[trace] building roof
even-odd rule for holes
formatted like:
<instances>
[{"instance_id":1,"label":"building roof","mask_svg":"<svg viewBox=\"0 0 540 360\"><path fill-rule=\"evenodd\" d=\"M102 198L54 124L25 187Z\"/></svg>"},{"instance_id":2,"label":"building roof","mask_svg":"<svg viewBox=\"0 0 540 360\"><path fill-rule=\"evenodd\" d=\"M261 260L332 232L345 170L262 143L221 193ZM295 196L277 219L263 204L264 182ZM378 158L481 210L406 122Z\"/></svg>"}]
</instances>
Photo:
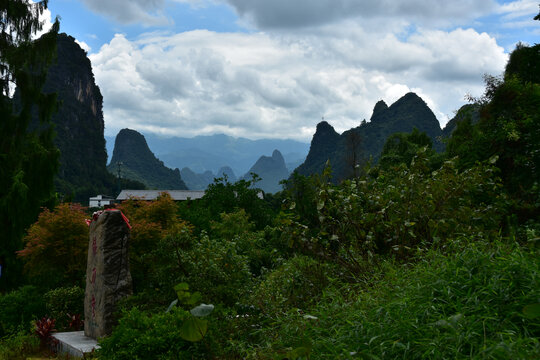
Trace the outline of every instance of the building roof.
<instances>
[{"instance_id":1,"label":"building roof","mask_svg":"<svg viewBox=\"0 0 540 360\"><path fill-rule=\"evenodd\" d=\"M97 195L97 196L89 198L90 201L105 200L114 200L115 198L110 196L104 195Z\"/></svg>"},{"instance_id":2,"label":"building roof","mask_svg":"<svg viewBox=\"0 0 540 360\"><path fill-rule=\"evenodd\" d=\"M127 200L130 198L136 198L146 200L156 200L161 193L166 192L171 196L173 200L178 201L182 201L190 199L199 199L203 197L206 191L200 190L122 190L116 199L119 200Z\"/></svg>"}]
</instances>

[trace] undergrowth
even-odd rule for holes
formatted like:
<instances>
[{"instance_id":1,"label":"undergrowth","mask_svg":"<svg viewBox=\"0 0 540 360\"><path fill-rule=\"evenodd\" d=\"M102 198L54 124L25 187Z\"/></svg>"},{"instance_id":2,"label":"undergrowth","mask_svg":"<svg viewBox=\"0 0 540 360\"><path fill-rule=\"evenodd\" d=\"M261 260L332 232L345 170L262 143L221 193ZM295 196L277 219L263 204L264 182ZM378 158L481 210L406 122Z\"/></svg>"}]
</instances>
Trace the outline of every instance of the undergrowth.
<instances>
[{"instance_id":1,"label":"undergrowth","mask_svg":"<svg viewBox=\"0 0 540 360\"><path fill-rule=\"evenodd\" d=\"M502 243L488 244L461 241L462 250L448 257L434 251L413 267L387 261L382 265L383 277L375 286L353 289L336 286L329 287L320 302L308 313L293 310L263 328L261 336L266 341L246 349L244 356L251 358L298 358L323 359L348 358L393 359L428 358L432 359L455 358L516 359L540 358L540 318L523 314L524 306L540 303L540 258L537 250Z\"/></svg>"}]
</instances>

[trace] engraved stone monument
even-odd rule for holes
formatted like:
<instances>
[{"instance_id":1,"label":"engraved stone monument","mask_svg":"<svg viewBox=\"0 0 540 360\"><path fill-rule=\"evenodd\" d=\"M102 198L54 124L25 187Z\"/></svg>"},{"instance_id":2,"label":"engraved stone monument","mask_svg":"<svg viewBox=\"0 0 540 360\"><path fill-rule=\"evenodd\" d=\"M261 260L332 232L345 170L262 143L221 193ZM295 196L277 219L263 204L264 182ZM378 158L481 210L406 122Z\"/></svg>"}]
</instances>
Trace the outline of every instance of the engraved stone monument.
<instances>
[{"instance_id":1,"label":"engraved stone monument","mask_svg":"<svg viewBox=\"0 0 540 360\"><path fill-rule=\"evenodd\" d=\"M115 322L114 314L117 310L117 304L120 299L132 294L132 283L128 263L128 243L130 236L130 227L127 220L119 210L107 210L96 216L90 225L90 229L84 308L85 323L84 328L84 335L96 339L109 335Z\"/></svg>"}]
</instances>

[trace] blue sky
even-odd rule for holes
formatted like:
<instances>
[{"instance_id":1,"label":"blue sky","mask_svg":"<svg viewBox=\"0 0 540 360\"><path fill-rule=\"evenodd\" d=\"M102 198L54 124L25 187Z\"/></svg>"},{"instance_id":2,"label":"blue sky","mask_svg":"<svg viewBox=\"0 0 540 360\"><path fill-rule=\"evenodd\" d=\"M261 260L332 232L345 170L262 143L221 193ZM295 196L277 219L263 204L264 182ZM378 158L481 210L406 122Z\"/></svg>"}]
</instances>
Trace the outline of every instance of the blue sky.
<instances>
[{"instance_id":1,"label":"blue sky","mask_svg":"<svg viewBox=\"0 0 540 360\"><path fill-rule=\"evenodd\" d=\"M482 76L486 73L496 75L502 73L508 54L519 40L534 45L540 36L540 22L532 20L539 10L537 1L458 0L446 2L435 0L411 0L398 2L387 0L50 0L49 5L51 16L61 16L61 31L73 36L89 54L97 82L104 96L104 112L107 135L114 135L122 128L128 127L139 131L181 136L218 133L251 138L290 138L309 141L322 116L339 131L344 131L369 118L376 102L381 99L390 104L409 91L414 91L427 102L443 126L464 101L465 94L481 95L483 88Z\"/></svg>"}]
</instances>

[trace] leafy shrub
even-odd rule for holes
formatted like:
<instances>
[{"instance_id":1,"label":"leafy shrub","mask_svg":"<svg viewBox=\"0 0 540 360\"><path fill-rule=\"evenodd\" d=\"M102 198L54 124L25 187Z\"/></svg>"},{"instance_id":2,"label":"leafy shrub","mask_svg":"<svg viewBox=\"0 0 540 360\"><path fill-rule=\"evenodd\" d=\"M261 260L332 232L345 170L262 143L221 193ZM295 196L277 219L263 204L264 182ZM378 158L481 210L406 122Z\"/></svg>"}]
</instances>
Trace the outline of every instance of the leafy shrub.
<instances>
[{"instance_id":1,"label":"leafy shrub","mask_svg":"<svg viewBox=\"0 0 540 360\"><path fill-rule=\"evenodd\" d=\"M150 255L157 247L157 245L170 229L175 227L179 223L185 224L177 216L178 207L174 201L168 193L163 193L154 201L147 201L134 198L123 202L120 208L128 218L132 226L130 244L130 270L133 280L134 289L141 292L144 288L153 287L151 275L153 271L154 262Z\"/></svg>"},{"instance_id":2,"label":"leafy shrub","mask_svg":"<svg viewBox=\"0 0 540 360\"><path fill-rule=\"evenodd\" d=\"M252 280L247 257L239 254L235 242L223 240L215 240L203 233L198 239L185 240L186 234L166 237L159 244L159 248L155 255L161 260L161 266L155 270L160 272L159 276L162 281L162 286L173 287L176 283L183 282L190 284L193 291L199 291L203 296L203 301L211 301L220 304L233 305L251 284ZM187 246L188 241L193 243Z\"/></svg>"},{"instance_id":3,"label":"leafy shrub","mask_svg":"<svg viewBox=\"0 0 540 360\"><path fill-rule=\"evenodd\" d=\"M291 243L308 254L338 263L355 276L370 273L377 255L391 255L403 260L408 260L417 253L433 247L442 248L453 238L463 235L475 236L485 234L497 235L501 225L505 202L500 192L501 185L496 176L495 169L489 164L480 164L461 173L457 170L453 161L446 161L439 170L430 172L425 155L421 150L413 160L410 168L402 165L388 172L380 171L377 176L350 180L336 187L323 180L318 186L318 195L316 207L319 225L309 228L295 211L295 202L290 203L291 212L282 217L283 230Z\"/></svg>"},{"instance_id":4,"label":"leafy shrub","mask_svg":"<svg viewBox=\"0 0 540 360\"><path fill-rule=\"evenodd\" d=\"M88 241L88 227L85 221L86 215L79 204L59 204L53 211L44 209L36 222L29 228L28 235L24 238L25 248L17 253L25 263L24 268L30 279L37 285L50 288L65 285L76 285L82 282L86 268Z\"/></svg>"},{"instance_id":5,"label":"leafy shrub","mask_svg":"<svg viewBox=\"0 0 540 360\"><path fill-rule=\"evenodd\" d=\"M97 352L97 356L101 359L113 359L117 360L126 359L191 359L195 357L205 358L205 351L201 343L192 343L182 339L181 330L185 320L192 316L189 312L175 306L168 314L164 312L149 314L135 308L123 314L118 325L109 337L102 339L100 343L101 348Z\"/></svg>"},{"instance_id":6,"label":"leafy shrub","mask_svg":"<svg viewBox=\"0 0 540 360\"><path fill-rule=\"evenodd\" d=\"M47 314L56 320L56 326L60 329L65 329L69 327L69 323L73 320L72 317L77 314L80 315L84 313L84 289L77 286L72 287L58 288L50 291L45 294L44 297L46 304Z\"/></svg>"},{"instance_id":7,"label":"leafy shrub","mask_svg":"<svg viewBox=\"0 0 540 360\"><path fill-rule=\"evenodd\" d=\"M24 286L14 291L0 296L0 337L10 334L14 334L19 328L28 329L32 320L36 318L41 317L45 314L45 303L41 293L35 286Z\"/></svg>"},{"instance_id":8,"label":"leafy shrub","mask_svg":"<svg viewBox=\"0 0 540 360\"><path fill-rule=\"evenodd\" d=\"M28 356L35 353L39 350L39 341L36 336L25 329L21 329L21 330L0 340L0 359L19 360L24 360L28 359Z\"/></svg>"},{"instance_id":9,"label":"leafy shrub","mask_svg":"<svg viewBox=\"0 0 540 360\"><path fill-rule=\"evenodd\" d=\"M291 250L279 243L276 229L268 226L264 230L258 231L254 230L255 226L249 219L248 215L242 208L232 213L222 213L220 222L212 221L212 235L219 239L224 239L235 243L239 254L247 256L251 273L258 277L264 269L271 269L277 264L283 262L283 257L288 256Z\"/></svg>"},{"instance_id":10,"label":"leafy shrub","mask_svg":"<svg viewBox=\"0 0 540 360\"><path fill-rule=\"evenodd\" d=\"M395 263L386 262L381 265L385 276L376 285L346 294L339 288L329 288L322 301L310 311L311 317L290 313L280 318L263 331L262 338L274 341L261 343L261 347L250 353L252 358L270 357L276 354L288 352L300 338L308 338L313 345L312 358L434 358L439 359L454 358L532 359L540 357L540 324L537 317L527 315L524 311L533 304L537 304L540 297L540 259L538 251L527 250L515 245L480 243L463 241L455 246L464 250L449 256L432 253L412 269Z\"/></svg>"},{"instance_id":11,"label":"leafy shrub","mask_svg":"<svg viewBox=\"0 0 540 360\"><path fill-rule=\"evenodd\" d=\"M288 260L281 266L269 274L267 278L261 282L251 298L251 302L267 315L273 315L277 313L284 313L293 308L299 308L305 310L318 301L322 295L323 291L331 282L331 278L336 276L338 273L335 265L324 263L305 256L297 256Z\"/></svg>"},{"instance_id":12,"label":"leafy shrub","mask_svg":"<svg viewBox=\"0 0 540 360\"><path fill-rule=\"evenodd\" d=\"M45 348L51 345L55 345L58 341L52 337L52 334L57 331L56 326L56 320L53 318L44 317L36 321L35 326L35 334L39 337L40 341L41 348Z\"/></svg>"}]
</instances>

